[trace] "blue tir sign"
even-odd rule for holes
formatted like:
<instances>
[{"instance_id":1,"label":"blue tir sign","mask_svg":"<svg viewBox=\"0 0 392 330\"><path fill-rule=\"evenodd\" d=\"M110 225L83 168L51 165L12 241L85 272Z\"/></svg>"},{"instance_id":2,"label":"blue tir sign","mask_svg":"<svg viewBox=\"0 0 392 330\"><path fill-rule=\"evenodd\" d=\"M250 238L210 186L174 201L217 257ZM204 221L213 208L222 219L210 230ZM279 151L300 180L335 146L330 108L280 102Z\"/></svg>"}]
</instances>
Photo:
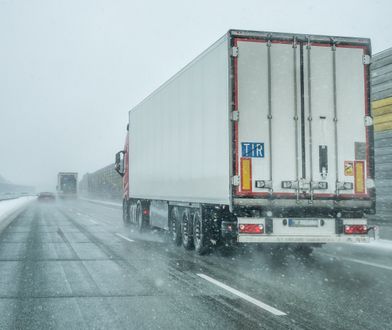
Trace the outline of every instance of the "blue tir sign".
<instances>
[{"instance_id":1,"label":"blue tir sign","mask_svg":"<svg viewBox=\"0 0 392 330\"><path fill-rule=\"evenodd\" d=\"M264 143L246 142L242 142L241 145L242 153L242 157L260 158L264 158Z\"/></svg>"}]
</instances>

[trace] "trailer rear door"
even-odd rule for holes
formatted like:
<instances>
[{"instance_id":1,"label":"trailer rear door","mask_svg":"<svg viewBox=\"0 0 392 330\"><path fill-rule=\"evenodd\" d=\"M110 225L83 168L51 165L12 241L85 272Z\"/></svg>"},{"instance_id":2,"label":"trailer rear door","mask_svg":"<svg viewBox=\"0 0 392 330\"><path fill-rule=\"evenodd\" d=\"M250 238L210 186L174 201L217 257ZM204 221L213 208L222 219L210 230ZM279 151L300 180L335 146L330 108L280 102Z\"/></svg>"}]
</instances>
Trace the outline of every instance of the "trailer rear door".
<instances>
[{"instance_id":1,"label":"trailer rear door","mask_svg":"<svg viewBox=\"0 0 392 330\"><path fill-rule=\"evenodd\" d=\"M366 197L368 193L366 183L369 173L368 111L367 86L366 48L362 46L323 44L308 42L288 42L238 38L233 41L238 51L234 63L235 106L240 118L235 124L235 171L241 180L236 191L237 196L261 197L266 196L306 198L340 198Z\"/></svg>"}]
</instances>

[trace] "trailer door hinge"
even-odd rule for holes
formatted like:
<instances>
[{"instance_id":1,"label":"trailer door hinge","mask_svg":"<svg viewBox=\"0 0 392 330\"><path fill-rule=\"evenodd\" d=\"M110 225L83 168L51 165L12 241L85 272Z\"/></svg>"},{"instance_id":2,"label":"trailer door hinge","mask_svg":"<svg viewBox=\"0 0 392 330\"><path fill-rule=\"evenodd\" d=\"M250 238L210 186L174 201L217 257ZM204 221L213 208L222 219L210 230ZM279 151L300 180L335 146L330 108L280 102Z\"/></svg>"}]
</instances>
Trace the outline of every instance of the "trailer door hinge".
<instances>
[{"instance_id":1,"label":"trailer door hinge","mask_svg":"<svg viewBox=\"0 0 392 330\"><path fill-rule=\"evenodd\" d=\"M233 176L232 179L232 185L235 186L239 186L240 184L240 178L237 174L236 176Z\"/></svg>"},{"instance_id":2,"label":"trailer door hinge","mask_svg":"<svg viewBox=\"0 0 392 330\"><path fill-rule=\"evenodd\" d=\"M239 119L239 111L232 111L231 114L231 120L234 121L238 121Z\"/></svg>"},{"instance_id":3,"label":"trailer door hinge","mask_svg":"<svg viewBox=\"0 0 392 330\"><path fill-rule=\"evenodd\" d=\"M363 55L363 63L364 65L368 65L371 64L371 59L370 55Z\"/></svg>"},{"instance_id":4,"label":"trailer door hinge","mask_svg":"<svg viewBox=\"0 0 392 330\"><path fill-rule=\"evenodd\" d=\"M235 46L231 48L231 56L234 57L238 57L239 51L238 47L235 47Z\"/></svg>"},{"instance_id":5,"label":"trailer door hinge","mask_svg":"<svg viewBox=\"0 0 392 330\"><path fill-rule=\"evenodd\" d=\"M365 116L364 121L366 127L374 125L373 124L373 118L370 116Z\"/></svg>"}]
</instances>

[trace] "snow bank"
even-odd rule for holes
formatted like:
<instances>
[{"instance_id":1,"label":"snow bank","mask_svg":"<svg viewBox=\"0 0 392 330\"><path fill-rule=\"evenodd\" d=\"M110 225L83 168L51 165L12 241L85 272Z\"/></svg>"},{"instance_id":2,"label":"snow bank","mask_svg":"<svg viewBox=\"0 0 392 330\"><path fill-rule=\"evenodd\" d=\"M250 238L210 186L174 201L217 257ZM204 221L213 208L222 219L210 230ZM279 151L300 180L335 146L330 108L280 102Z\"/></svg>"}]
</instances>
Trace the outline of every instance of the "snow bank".
<instances>
[{"instance_id":1,"label":"snow bank","mask_svg":"<svg viewBox=\"0 0 392 330\"><path fill-rule=\"evenodd\" d=\"M36 197L34 196L28 196L24 197L21 197L16 199L0 201L0 233L15 217L15 216L21 212L27 204L36 199Z\"/></svg>"}]
</instances>

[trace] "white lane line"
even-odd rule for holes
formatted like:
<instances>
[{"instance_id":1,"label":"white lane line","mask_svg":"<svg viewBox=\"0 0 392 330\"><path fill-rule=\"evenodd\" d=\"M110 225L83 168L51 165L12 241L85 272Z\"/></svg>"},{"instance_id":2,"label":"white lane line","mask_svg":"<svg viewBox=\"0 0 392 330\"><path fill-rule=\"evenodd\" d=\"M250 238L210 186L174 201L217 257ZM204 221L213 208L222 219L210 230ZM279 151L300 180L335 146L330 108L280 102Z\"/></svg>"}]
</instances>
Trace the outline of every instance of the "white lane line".
<instances>
[{"instance_id":1,"label":"white lane line","mask_svg":"<svg viewBox=\"0 0 392 330\"><path fill-rule=\"evenodd\" d=\"M89 219L88 219L92 224L96 224L97 225L98 224L95 220Z\"/></svg>"},{"instance_id":2,"label":"white lane line","mask_svg":"<svg viewBox=\"0 0 392 330\"><path fill-rule=\"evenodd\" d=\"M118 233L115 234L115 235L126 240L130 242L134 242L135 241Z\"/></svg>"},{"instance_id":3,"label":"white lane line","mask_svg":"<svg viewBox=\"0 0 392 330\"><path fill-rule=\"evenodd\" d=\"M332 257L339 260L339 259L361 264L375 267L392 271L392 267L390 266L381 265L376 263L369 262L357 259L346 257L339 256L327 254L328 253L323 253L319 252L318 254L321 254L328 257Z\"/></svg>"},{"instance_id":4,"label":"white lane line","mask_svg":"<svg viewBox=\"0 0 392 330\"><path fill-rule=\"evenodd\" d=\"M381 249L386 250L392 250L392 241L390 240L383 239L379 239L375 241L372 241L369 243L365 245L360 246L362 247L367 248Z\"/></svg>"},{"instance_id":5,"label":"white lane line","mask_svg":"<svg viewBox=\"0 0 392 330\"><path fill-rule=\"evenodd\" d=\"M98 222L94 221L96 220L93 220L91 216L87 214L79 212L72 212L75 213L79 216L83 216L87 218L87 220L88 220L93 224L98 225Z\"/></svg>"},{"instance_id":6,"label":"white lane line","mask_svg":"<svg viewBox=\"0 0 392 330\"><path fill-rule=\"evenodd\" d=\"M271 313L275 315L282 316L287 314L283 312L258 300L227 285L208 276L200 273L196 275L216 285L245 300Z\"/></svg>"},{"instance_id":7,"label":"white lane line","mask_svg":"<svg viewBox=\"0 0 392 330\"><path fill-rule=\"evenodd\" d=\"M356 259L348 258L344 258L350 261L362 264L367 265L384 269L392 271L392 267L388 266L382 265L375 263L368 262Z\"/></svg>"}]
</instances>

